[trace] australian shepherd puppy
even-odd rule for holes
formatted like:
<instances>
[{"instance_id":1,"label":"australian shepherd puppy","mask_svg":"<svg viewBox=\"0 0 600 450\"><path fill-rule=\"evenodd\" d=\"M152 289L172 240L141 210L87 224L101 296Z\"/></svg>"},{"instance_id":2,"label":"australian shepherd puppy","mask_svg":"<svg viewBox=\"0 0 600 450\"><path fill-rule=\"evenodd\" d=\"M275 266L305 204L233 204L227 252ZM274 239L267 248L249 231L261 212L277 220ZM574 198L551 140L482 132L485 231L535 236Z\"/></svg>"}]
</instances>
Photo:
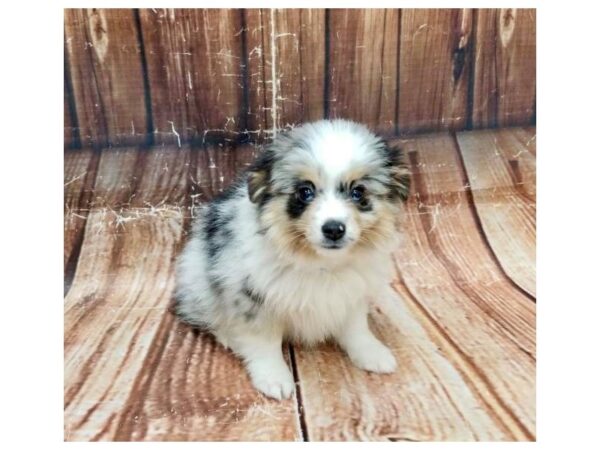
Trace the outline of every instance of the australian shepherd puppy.
<instances>
[{"instance_id":1,"label":"australian shepherd puppy","mask_svg":"<svg viewBox=\"0 0 600 450\"><path fill-rule=\"evenodd\" d=\"M344 120L324 120L303 125L278 135L243 176L219 197L203 207L193 225L192 234L177 262L176 312L184 321L212 332L218 341L241 357L256 388L268 396L278 399L289 397L294 389L294 379L282 355L282 341L286 339L311 345L333 337L355 365L368 371L386 373L394 371L396 363L391 351L372 334L367 324L368 296L376 296L388 285L392 275L391 252L397 244L396 220L400 212L400 204L408 195L409 175L399 150L389 148L385 142L362 125Z\"/></svg>"}]
</instances>

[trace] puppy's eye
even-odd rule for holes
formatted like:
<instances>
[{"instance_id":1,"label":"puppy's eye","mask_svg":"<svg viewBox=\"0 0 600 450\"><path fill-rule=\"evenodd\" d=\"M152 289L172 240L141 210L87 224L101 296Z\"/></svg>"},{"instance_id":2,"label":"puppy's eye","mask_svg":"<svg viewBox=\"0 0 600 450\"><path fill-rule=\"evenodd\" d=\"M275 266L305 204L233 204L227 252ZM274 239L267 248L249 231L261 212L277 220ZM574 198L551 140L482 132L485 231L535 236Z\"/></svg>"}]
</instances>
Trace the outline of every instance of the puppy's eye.
<instances>
[{"instance_id":1,"label":"puppy's eye","mask_svg":"<svg viewBox=\"0 0 600 450\"><path fill-rule=\"evenodd\" d=\"M298 188L297 193L298 198L303 202L308 203L312 201L314 199L315 195L312 185L307 184L303 184Z\"/></svg>"},{"instance_id":2,"label":"puppy's eye","mask_svg":"<svg viewBox=\"0 0 600 450\"><path fill-rule=\"evenodd\" d=\"M357 202L361 201L364 197L364 187L360 186L357 186L352 189L350 193L350 196L353 201Z\"/></svg>"}]
</instances>

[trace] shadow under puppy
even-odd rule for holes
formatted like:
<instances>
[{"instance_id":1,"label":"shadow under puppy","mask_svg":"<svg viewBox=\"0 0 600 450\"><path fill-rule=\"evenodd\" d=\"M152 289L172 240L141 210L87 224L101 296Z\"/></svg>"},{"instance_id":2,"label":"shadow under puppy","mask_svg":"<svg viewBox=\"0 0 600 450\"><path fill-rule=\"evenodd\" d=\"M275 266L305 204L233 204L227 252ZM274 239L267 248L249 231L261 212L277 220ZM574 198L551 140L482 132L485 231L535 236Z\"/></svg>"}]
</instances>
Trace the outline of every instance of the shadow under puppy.
<instances>
[{"instance_id":1,"label":"shadow under puppy","mask_svg":"<svg viewBox=\"0 0 600 450\"><path fill-rule=\"evenodd\" d=\"M400 212L400 203L408 197L409 173L398 149L392 149L363 125L343 120L324 120L307 124L278 135L244 175L222 195L203 207L193 226L191 236L177 262L176 313L187 323L210 330L221 344L230 348L243 359L255 387L268 396L278 399L290 397L295 382L282 354L282 340L287 339L311 345L334 337L357 367L375 372L393 372L397 364L391 351L372 334L367 325L368 296L378 296L389 284L393 270L391 252L397 244L396 221Z\"/></svg>"}]
</instances>

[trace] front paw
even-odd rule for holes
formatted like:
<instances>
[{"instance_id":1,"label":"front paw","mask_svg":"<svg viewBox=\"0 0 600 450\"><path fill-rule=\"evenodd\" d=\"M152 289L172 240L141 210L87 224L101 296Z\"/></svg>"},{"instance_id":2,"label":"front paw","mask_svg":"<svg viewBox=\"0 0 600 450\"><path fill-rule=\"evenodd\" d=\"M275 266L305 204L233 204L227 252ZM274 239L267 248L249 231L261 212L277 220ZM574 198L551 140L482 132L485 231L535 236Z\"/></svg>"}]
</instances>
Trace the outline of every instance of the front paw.
<instances>
[{"instance_id":1,"label":"front paw","mask_svg":"<svg viewBox=\"0 0 600 450\"><path fill-rule=\"evenodd\" d=\"M267 396L279 400L289 398L294 390L294 380L290 371L284 363L275 363L266 361L252 364L249 368L250 377L255 388Z\"/></svg>"},{"instance_id":2,"label":"front paw","mask_svg":"<svg viewBox=\"0 0 600 450\"><path fill-rule=\"evenodd\" d=\"M371 372L380 373L391 373L395 371L397 364L395 358L390 350L384 345L378 341L374 341L374 342L355 348L348 352L350 358L355 365L360 368Z\"/></svg>"}]
</instances>

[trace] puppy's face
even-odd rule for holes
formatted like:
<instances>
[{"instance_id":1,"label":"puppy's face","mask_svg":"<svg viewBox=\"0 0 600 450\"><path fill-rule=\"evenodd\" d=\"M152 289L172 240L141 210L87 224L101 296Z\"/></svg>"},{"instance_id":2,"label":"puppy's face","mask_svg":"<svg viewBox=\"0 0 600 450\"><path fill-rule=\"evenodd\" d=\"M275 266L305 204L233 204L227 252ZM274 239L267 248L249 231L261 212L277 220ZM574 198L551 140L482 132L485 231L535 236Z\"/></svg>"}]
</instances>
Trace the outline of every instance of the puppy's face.
<instances>
[{"instance_id":1,"label":"puppy's face","mask_svg":"<svg viewBox=\"0 0 600 450\"><path fill-rule=\"evenodd\" d=\"M398 151L389 149L385 143L362 126L351 122L336 120L308 124L277 137L249 172L248 183L250 199L259 205L259 214L266 233L276 242L281 251L327 258L342 258L359 248L384 246L394 235L399 202L405 199L408 194L409 175Z\"/></svg>"}]
</instances>

